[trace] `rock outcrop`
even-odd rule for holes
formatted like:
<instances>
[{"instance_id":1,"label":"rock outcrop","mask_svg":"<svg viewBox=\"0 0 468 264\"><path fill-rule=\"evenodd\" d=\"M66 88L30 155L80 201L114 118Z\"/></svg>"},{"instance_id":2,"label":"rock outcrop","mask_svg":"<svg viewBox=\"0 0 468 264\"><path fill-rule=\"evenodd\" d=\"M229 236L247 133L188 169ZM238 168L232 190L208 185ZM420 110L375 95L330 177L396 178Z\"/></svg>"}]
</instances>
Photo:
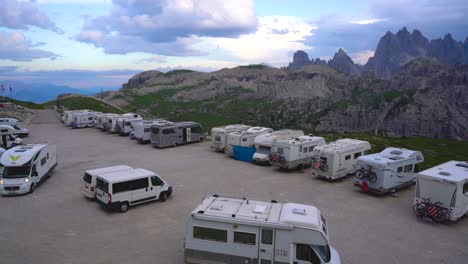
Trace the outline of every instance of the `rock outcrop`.
<instances>
[{"instance_id":1,"label":"rock outcrop","mask_svg":"<svg viewBox=\"0 0 468 264\"><path fill-rule=\"evenodd\" d=\"M310 61L307 53L301 50L299 50L295 52L293 56L293 60L292 63L290 63L288 67L293 70L296 69L298 69L311 64L311 61Z\"/></svg>"},{"instance_id":2,"label":"rock outcrop","mask_svg":"<svg viewBox=\"0 0 468 264\"><path fill-rule=\"evenodd\" d=\"M338 71L352 75L360 75L360 70L359 66L355 64L352 60L346 53L343 49L340 48L338 52L334 54L334 56L328 63L329 66L334 69Z\"/></svg>"}]
</instances>

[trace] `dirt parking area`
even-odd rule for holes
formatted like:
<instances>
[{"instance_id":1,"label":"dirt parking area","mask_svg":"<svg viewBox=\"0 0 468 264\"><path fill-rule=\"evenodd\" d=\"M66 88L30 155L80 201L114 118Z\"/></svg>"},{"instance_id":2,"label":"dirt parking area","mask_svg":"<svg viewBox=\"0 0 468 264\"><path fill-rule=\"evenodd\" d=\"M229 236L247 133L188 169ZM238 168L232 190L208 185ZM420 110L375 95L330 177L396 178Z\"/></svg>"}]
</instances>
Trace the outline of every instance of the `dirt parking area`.
<instances>
[{"instance_id":1,"label":"dirt parking area","mask_svg":"<svg viewBox=\"0 0 468 264\"><path fill-rule=\"evenodd\" d=\"M205 195L218 193L233 196L245 196L251 199L285 201L312 204L319 208L328 219L331 242L341 255L342 263L360 264L365 263L468 263L468 217L452 224L434 224L421 221L414 216L411 206L414 193L414 186L401 191L395 196L376 197L362 194L354 188L352 178L333 183L316 179L306 172L283 172L230 159L221 154L210 152L209 143L194 144L165 149L155 149L148 145L141 145L125 137L107 134L93 128L73 130L61 124L53 110L39 111L29 126L31 136L24 141L28 143L53 143L57 145L59 163L54 174L31 194L13 197L0 197L0 263L183 263L183 250L185 222L189 214ZM83 172L88 169L120 164L149 169L158 173L174 186L174 196L165 202L154 202L131 208L126 214L103 211L96 202L86 199L80 192Z\"/></svg>"}]
</instances>

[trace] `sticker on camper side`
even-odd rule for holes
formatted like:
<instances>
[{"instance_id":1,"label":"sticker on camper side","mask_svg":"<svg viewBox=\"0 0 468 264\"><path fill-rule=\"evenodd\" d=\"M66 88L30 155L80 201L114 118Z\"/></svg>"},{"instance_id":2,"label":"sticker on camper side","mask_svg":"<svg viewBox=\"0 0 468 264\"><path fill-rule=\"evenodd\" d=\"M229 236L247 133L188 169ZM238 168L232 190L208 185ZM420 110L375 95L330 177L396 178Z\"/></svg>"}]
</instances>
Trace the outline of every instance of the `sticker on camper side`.
<instances>
[{"instance_id":1,"label":"sticker on camper side","mask_svg":"<svg viewBox=\"0 0 468 264\"><path fill-rule=\"evenodd\" d=\"M17 161L20 157L21 159L21 155L17 156L10 155L10 157L12 161Z\"/></svg>"}]
</instances>

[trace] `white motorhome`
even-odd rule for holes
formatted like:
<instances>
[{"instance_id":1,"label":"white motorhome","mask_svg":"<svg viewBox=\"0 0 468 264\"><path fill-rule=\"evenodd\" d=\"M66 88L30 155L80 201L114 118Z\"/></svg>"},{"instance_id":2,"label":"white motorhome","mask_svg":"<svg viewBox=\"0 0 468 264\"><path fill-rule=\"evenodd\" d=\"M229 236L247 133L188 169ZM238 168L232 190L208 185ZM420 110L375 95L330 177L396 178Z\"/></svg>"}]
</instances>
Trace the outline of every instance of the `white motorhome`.
<instances>
[{"instance_id":1,"label":"white motorhome","mask_svg":"<svg viewBox=\"0 0 468 264\"><path fill-rule=\"evenodd\" d=\"M132 169L134 170L129 170L97 174L96 186L97 192L96 197L99 204L105 208L113 209L117 209L125 213L129 208L131 206L155 200L165 201L172 193L172 187L163 179L155 173L144 169Z\"/></svg>"},{"instance_id":2,"label":"white motorhome","mask_svg":"<svg viewBox=\"0 0 468 264\"><path fill-rule=\"evenodd\" d=\"M464 215L468 215L468 161L450 161L420 172L417 175L416 189L413 209L418 217L433 220L437 222L450 221L456 221Z\"/></svg>"},{"instance_id":3,"label":"white motorhome","mask_svg":"<svg viewBox=\"0 0 468 264\"><path fill-rule=\"evenodd\" d=\"M93 127L95 124L97 117L99 113L95 112L79 112L73 114L73 120L74 118L72 125L73 128L84 128Z\"/></svg>"},{"instance_id":4,"label":"white motorhome","mask_svg":"<svg viewBox=\"0 0 468 264\"><path fill-rule=\"evenodd\" d=\"M324 137L319 137L306 135L294 138L280 138L273 140L270 157L270 162L274 167L286 169L291 169L308 167L312 165L313 157L313 149L317 146L326 144Z\"/></svg>"},{"instance_id":5,"label":"white motorhome","mask_svg":"<svg viewBox=\"0 0 468 264\"><path fill-rule=\"evenodd\" d=\"M21 123L18 119L12 118L0 118L0 125L17 125Z\"/></svg>"},{"instance_id":6,"label":"white motorhome","mask_svg":"<svg viewBox=\"0 0 468 264\"><path fill-rule=\"evenodd\" d=\"M133 130L133 137L134 135L136 141L141 144L147 144L151 142L151 127L155 125L163 126L164 125L172 125L173 123L169 121L162 119L155 119L153 120L145 120L141 122L132 122Z\"/></svg>"},{"instance_id":7,"label":"white motorhome","mask_svg":"<svg viewBox=\"0 0 468 264\"><path fill-rule=\"evenodd\" d=\"M104 173L107 173L121 171L130 170L134 169L129 166L124 165L120 165L118 166L114 166L94 169L88 170L84 172L82 189L82 193L87 197L93 199L96 197L96 181L97 175Z\"/></svg>"},{"instance_id":8,"label":"white motorhome","mask_svg":"<svg viewBox=\"0 0 468 264\"><path fill-rule=\"evenodd\" d=\"M269 157L271 150L272 144L275 139L284 138L294 138L304 136L303 130L281 129L283 130L274 131L270 133L264 134L258 136L254 139L254 143L256 150L255 154L253 156L253 162L258 163L269 164Z\"/></svg>"},{"instance_id":9,"label":"white motorhome","mask_svg":"<svg viewBox=\"0 0 468 264\"><path fill-rule=\"evenodd\" d=\"M29 131L28 129L19 127L19 125L14 125L0 124L0 129L6 129L13 135L17 136L21 138L26 137L29 135Z\"/></svg>"},{"instance_id":10,"label":"white motorhome","mask_svg":"<svg viewBox=\"0 0 468 264\"><path fill-rule=\"evenodd\" d=\"M110 130L110 129L112 125L112 118L115 118L120 115L112 113L108 113L103 115L102 115L98 122L98 127L96 127L102 130L102 131L106 131Z\"/></svg>"},{"instance_id":11,"label":"white motorhome","mask_svg":"<svg viewBox=\"0 0 468 264\"><path fill-rule=\"evenodd\" d=\"M306 204L267 202L250 200L243 198L222 197L217 195L213 195L205 198L192 212L187 222L184 243L185 264L217 263L232 264L238 263L255 264L259 263L266 264L301 264L312 263L316 264L327 263L340 263L339 253L330 245L327 222L321 213L316 207Z\"/></svg>"},{"instance_id":12,"label":"white motorhome","mask_svg":"<svg viewBox=\"0 0 468 264\"><path fill-rule=\"evenodd\" d=\"M253 147L254 145L254 139L258 136L264 134L273 132L273 128L259 127L252 127L244 131L242 131L232 132L228 134L226 146L227 146L225 153L229 155L232 155L233 148L236 146L243 147Z\"/></svg>"},{"instance_id":13,"label":"white motorhome","mask_svg":"<svg viewBox=\"0 0 468 264\"><path fill-rule=\"evenodd\" d=\"M124 113L126 114L117 115L109 119L109 125L110 126L106 127L106 131L110 133L117 133L124 127L119 127L119 120L122 121L122 119L131 118L140 118L141 120L141 116L137 114L129 113Z\"/></svg>"},{"instance_id":14,"label":"white motorhome","mask_svg":"<svg viewBox=\"0 0 468 264\"><path fill-rule=\"evenodd\" d=\"M15 131L16 130L12 127L8 125L1 125L0 128L0 147L7 149L17 146L22 144L22 140L14 135Z\"/></svg>"},{"instance_id":15,"label":"white motorhome","mask_svg":"<svg viewBox=\"0 0 468 264\"><path fill-rule=\"evenodd\" d=\"M378 153L358 157L356 164L357 171L355 173L355 185L360 187L365 192L369 191L371 192L383 194L412 184L415 182L416 174L416 165L424 161L423 155L420 151L416 151L399 148L389 147Z\"/></svg>"},{"instance_id":16,"label":"white motorhome","mask_svg":"<svg viewBox=\"0 0 468 264\"><path fill-rule=\"evenodd\" d=\"M132 130L132 121L139 121L144 119L139 115L137 114L123 114L121 118L117 119L116 128L116 133L117 133L121 136L128 136L129 134Z\"/></svg>"},{"instance_id":17,"label":"white motorhome","mask_svg":"<svg viewBox=\"0 0 468 264\"><path fill-rule=\"evenodd\" d=\"M312 174L331 180L333 180L351 175L355 173L356 169L355 165L358 158L359 157L365 154L365 152L371 149L370 144L366 141L351 139L341 139L328 144L315 147L313 152L314 160L311 170Z\"/></svg>"},{"instance_id":18,"label":"white motorhome","mask_svg":"<svg viewBox=\"0 0 468 264\"><path fill-rule=\"evenodd\" d=\"M45 178L50 176L57 164L56 149L56 145L46 144L29 144L27 145L14 147L3 154L0 159L0 163L4 166L3 176L0 180L0 194L5 195L9 195L22 194L35 191L35 189Z\"/></svg>"},{"instance_id":19,"label":"white motorhome","mask_svg":"<svg viewBox=\"0 0 468 264\"><path fill-rule=\"evenodd\" d=\"M66 126L68 126L72 127L73 125L74 120L75 116L82 113L86 113L90 111L88 110L76 110L72 111L66 111L65 114L64 122Z\"/></svg>"},{"instance_id":20,"label":"white motorhome","mask_svg":"<svg viewBox=\"0 0 468 264\"><path fill-rule=\"evenodd\" d=\"M229 133L246 131L247 129L251 128L251 126L239 124L232 124L234 125L229 125L220 127L216 127L212 128L211 133L211 143L210 148L218 152L222 152L224 153L228 145L227 144L227 140Z\"/></svg>"}]
</instances>

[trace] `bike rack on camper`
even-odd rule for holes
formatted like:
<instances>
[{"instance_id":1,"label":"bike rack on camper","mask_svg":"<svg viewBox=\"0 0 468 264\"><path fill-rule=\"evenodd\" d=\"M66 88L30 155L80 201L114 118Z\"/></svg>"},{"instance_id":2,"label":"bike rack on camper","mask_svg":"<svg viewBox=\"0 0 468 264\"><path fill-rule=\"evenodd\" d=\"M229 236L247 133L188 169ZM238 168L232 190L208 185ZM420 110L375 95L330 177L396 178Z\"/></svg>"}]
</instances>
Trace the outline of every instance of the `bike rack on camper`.
<instances>
[{"instance_id":1,"label":"bike rack on camper","mask_svg":"<svg viewBox=\"0 0 468 264\"><path fill-rule=\"evenodd\" d=\"M253 156L253 162L260 164L269 164L269 157L271 150L272 144L275 139L284 138L294 138L299 137L304 135L302 130L283 129L281 130L273 131L273 132L257 136L254 140L254 143L256 150L255 154Z\"/></svg>"},{"instance_id":2,"label":"bike rack on camper","mask_svg":"<svg viewBox=\"0 0 468 264\"><path fill-rule=\"evenodd\" d=\"M311 170L311 174L331 180L333 180L354 174L356 170L356 164L357 158L365 154L365 152L371 149L370 144L366 141L351 139L341 139L328 144L315 147L313 151L314 161Z\"/></svg>"},{"instance_id":3,"label":"bike rack on camper","mask_svg":"<svg viewBox=\"0 0 468 264\"><path fill-rule=\"evenodd\" d=\"M429 169L422 171L417 174L416 188L413 208L417 217L435 221L435 222L456 221L464 215L468 215L468 161L450 161Z\"/></svg>"},{"instance_id":4,"label":"bike rack on camper","mask_svg":"<svg viewBox=\"0 0 468 264\"><path fill-rule=\"evenodd\" d=\"M326 143L323 137L318 137L306 135L295 138L281 138L273 140L271 151L269 158L270 162L272 166L278 168L289 169L302 168L311 166L313 159L313 149L317 146L326 144Z\"/></svg>"},{"instance_id":5,"label":"bike rack on camper","mask_svg":"<svg viewBox=\"0 0 468 264\"><path fill-rule=\"evenodd\" d=\"M355 173L355 185L360 187L365 192L369 191L372 192L382 194L413 184L415 182L416 174L416 165L424 161L423 154L419 151L390 147L379 153L358 157L356 166L357 170Z\"/></svg>"}]
</instances>

